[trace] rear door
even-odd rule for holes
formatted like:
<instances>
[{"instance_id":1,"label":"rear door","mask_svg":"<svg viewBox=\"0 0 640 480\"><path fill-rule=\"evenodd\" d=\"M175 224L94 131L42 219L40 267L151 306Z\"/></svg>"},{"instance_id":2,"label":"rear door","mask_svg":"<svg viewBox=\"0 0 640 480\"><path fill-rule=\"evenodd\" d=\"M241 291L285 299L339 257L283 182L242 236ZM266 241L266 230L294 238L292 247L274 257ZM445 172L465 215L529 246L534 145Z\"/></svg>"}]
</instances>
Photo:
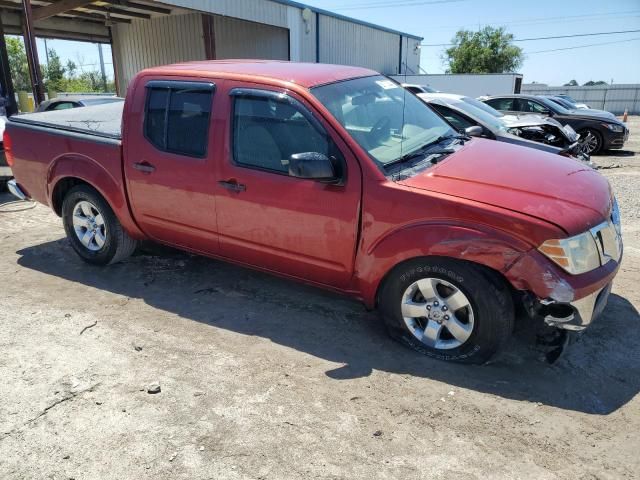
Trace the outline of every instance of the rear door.
<instances>
[{"instance_id":1,"label":"rear door","mask_svg":"<svg viewBox=\"0 0 640 480\"><path fill-rule=\"evenodd\" d=\"M217 156L215 144L212 140L212 111L217 84L211 81L149 79L141 80L138 94L130 97L133 103L128 111L123 142L124 148L124 165L129 196L134 216L140 228L150 237L160 241L205 252L218 252L214 190L215 176L213 165Z\"/></svg>"},{"instance_id":2,"label":"rear door","mask_svg":"<svg viewBox=\"0 0 640 480\"><path fill-rule=\"evenodd\" d=\"M219 164L217 195L218 228L222 255L241 261L312 281L337 287L347 287L352 275L357 238L361 192L361 172L357 161L339 137L305 100L290 92L254 84L227 81L224 100L229 102L230 115L227 154ZM291 154L304 152L318 152L332 158L342 180L339 185L288 176L288 160Z\"/></svg>"}]
</instances>

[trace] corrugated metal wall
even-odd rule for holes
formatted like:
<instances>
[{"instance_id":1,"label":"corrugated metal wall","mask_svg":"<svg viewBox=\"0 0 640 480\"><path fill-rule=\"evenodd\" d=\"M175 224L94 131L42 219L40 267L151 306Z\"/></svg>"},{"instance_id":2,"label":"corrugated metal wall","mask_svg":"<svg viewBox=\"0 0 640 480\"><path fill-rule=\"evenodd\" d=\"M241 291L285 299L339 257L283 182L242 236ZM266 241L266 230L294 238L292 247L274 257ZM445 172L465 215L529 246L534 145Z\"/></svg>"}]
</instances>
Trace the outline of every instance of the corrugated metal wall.
<instances>
[{"instance_id":1,"label":"corrugated metal wall","mask_svg":"<svg viewBox=\"0 0 640 480\"><path fill-rule=\"evenodd\" d=\"M289 31L284 28L215 15L214 20L214 28L217 59L234 58L254 58L284 60L289 60Z\"/></svg>"},{"instance_id":2,"label":"corrugated metal wall","mask_svg":"<svg viewBox=\"0 0 640 480\"><path fill-rule=\"evenodd\" d=\"M287 6L273 2L262 0L169 0L164 3L203 12L207 12L276 26L287 27Z\"/></svg>"},{"instance_id":3,"label":"corrugated metal wall","mask_svg":"<svg viewBox=\"0 0 640 480\"><path fill-rule=\"evenodd\" d=\"M197 13L174 15L154 18L150 20L133 20L131 24L118 24L113 27L113 49L119 89L118 94L124 95L130 81L138 71L148 67L185 61L206 59L204 46L201 14Z\"/></svg>"},{"instance_id":4,"label":"corrugated metal wall","mask_svg":"<svg viewBox=\"0 0 640 480\"><path fill-rule=\"evenodd\" d=\"M400 35L379 30L366 26L346 21L338 18L320 15L320 62L367 67L385 73L398 73L400 56Z\"/></svg>"},{"instance_id":5,"label":"corrugated metal wall","mask_svg":"<svg viewBox=\"0 0 640 480\"><path fill-rule=\"evenodd\" d=\"M543 86L535 84L524 84L522 87L522 93L533 95L543 95L566 94L570 95L573 99L580 103L585 103L596 109L602 109L617 114L621 114L627 109L629 114L640 114L640 84L628 84L608 85L585 87L563 87Z\"/></svg>"}]
</instances>

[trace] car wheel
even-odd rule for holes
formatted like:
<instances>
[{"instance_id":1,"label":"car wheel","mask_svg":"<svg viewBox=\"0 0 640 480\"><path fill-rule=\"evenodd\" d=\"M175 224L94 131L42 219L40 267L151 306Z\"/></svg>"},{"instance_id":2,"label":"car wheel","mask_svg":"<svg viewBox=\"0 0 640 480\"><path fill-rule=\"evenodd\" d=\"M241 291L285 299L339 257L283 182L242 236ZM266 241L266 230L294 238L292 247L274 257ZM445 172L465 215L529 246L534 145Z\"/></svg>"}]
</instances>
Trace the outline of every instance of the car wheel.
<instances>
[{"instance_id":1,"label":"car wheel","mask_svg":"<svg viewBox=\"0 0 640 480\"><path fill-rule=\"evenodd\" d=\"M425 355L443 360L467 363L485 363L510 337L513 329L514 307L508 286L496 273L471 263L442 258L409 261L395 268L385 281L379 294L379 309L390 335L411 348Z\"/></svg>"},{"instance_id":2,"label":"car wheel","mask_svg":"<svg viewBox=\"0 0 640 480\"><path fill-rule=\"evenodd\" d=\"M79 185L74 187L68 192L63 201L62 212L63 222L66 234L74 250L86 262L98 265L105 265L118 262L130 256L135 250L137 242L125 232L110 206L96 190L86 185Z\"/></svg>"},{"instance_id":3,"label":"car wheel","mask_svg":"<svg viewBox=\"0 0 640 480\"><path fill-rule=\"evenodd\" d=\"M584 151L589 155L594 155L598 153L602 150L603 141L600 133L594 130L590 129L586 129L579 132L582 137L587 137L590 133L591 137L584 143Z\"/></svg>"}]
</instances>

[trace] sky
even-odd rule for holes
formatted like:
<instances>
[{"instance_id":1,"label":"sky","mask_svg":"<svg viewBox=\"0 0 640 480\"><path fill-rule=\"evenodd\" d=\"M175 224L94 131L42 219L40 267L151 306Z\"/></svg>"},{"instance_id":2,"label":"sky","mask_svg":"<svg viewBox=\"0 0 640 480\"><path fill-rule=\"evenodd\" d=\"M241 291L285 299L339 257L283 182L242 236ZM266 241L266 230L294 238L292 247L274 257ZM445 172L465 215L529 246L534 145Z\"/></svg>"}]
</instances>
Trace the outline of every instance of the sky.
<instances>
[{"instance_id":1,"label":"sky","mask_svg":"<svg viewBox=\"0 0 640 480\"><path fill-rule=\"evenodd\" d=\"M474 30L485 25L504 26L516 39L633 30L638 32L609 35L517 42L525 51L525 61L519 72L524 74L524 83L538 82L553 85L561 85L573 79L582 84L590 80L602 80L617 83L640 83L640 0L364 0L301 0L307 4L405 32L424 37L421 53L421 68L429 73L443 73L446 67L441 58L446 47L429 45L449 43L459 28ZM47 40L48 48L54 48L64 61L71 58L83 71L98 69L98 50L95 44L54 40ZM107 76L113 77L110 48L104 48ZM45 61L43 40L39 39L38 46L41 62ZM593 45L589 47L547 52L550 50L584 46Z\"/></svg>"},{"instance_id":2,"label":"sky","mask_svg":"<svg viewBox=\"0 0 640 480\"><path fill-rule=\"evenodd\" d=\"M78 73L100 70L98 44L83 42L47 39L46 46L49 50L54 49L61 59L64 66L68 60L74 61L78 69ZM108 79L112 80L114 76L112 62L111 46L107 44L103 44L103 58L105 65L105 72ZM45 40L41 38L37 38L37 46L39 59L41 64L47 64L47 59L45 53Z\"/></svg>"},{"instance_id":3,"label":"sky","mask_svg":"<svg viewBox=\"0 0 640 480\"><path fill-rule=\"evenodd\" d=\"M388 0L301 0L307 4L359 19L423 37L423 45L448 44L460 28L475 30L485 25L505 27L517 39L630 30L639 30L634 33L521 42L516 42L526 53L524 64L518 71L524 75L524 83L536 82L559 86L575 78L581 85L591 79L617 83L640 83L640 4L639 0ZM428 73L444 73L446 66L442 62L441 57L446 47L423 46L421 50L421 67ZM546 50L617 41L625 42L577 49L537 53Z\"/></svg>"}]
</instances>

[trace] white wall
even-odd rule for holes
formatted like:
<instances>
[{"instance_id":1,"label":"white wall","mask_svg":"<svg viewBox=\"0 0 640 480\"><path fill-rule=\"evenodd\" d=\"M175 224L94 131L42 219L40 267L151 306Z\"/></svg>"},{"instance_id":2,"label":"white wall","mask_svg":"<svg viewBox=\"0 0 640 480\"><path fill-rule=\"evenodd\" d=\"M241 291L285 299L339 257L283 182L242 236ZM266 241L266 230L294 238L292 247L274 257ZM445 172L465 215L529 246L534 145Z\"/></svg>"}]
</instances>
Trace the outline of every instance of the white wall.
<instances>
[{"instance_id":1,"label":"white wall","mask_svg":"<svg viewBox=\"0 0 640 480\"><path fill-rule=\"evenodd\" d=\"M132 20L131 24L118 24L112 28L113 36L113 52L115 60L115 69L118 80L118 95L124 95L129 83L138 71L149 67L186 61L206 59L203 36L203 31L201 13L190 13L181 15L171 15L153 18L149 20Z\"/></svg>"},{"instance_id":2,"label":"white wall","mask_svg":"<svg viewBox=\"0 0 640 480\"><path fill-rule=\"evenodd\" d=\"M215 15L214 19L215 51L216 59L245 58L251 58L289 60L289 31L284 28L222 16Z\"/></svg>"},{"instance_id":3,"label":"white wall","mask_svg":"<svg viewBox=\"0 0 640 480\"><path fill-rule=\"evenodd\" d=\"M494 95L514 93L515 85L515 79L522 76L518 74L437 74L433 75L419 75L393 76L400 82L413 84L426 85L446 93L460 94L475 97L486 95Z\"/></svg>"},{"instance_id":4,"label":"white wall","mask_svg":"<svg viewBox=\"0 0 640 480\"><path fill-rule=\"evenodd\" d=\"M376 29L337 18L320 15L320 62L357 66L369 68L385 73L398 73L399 69L400 41L399 35Z\"/></svg>"}]
</instances>

